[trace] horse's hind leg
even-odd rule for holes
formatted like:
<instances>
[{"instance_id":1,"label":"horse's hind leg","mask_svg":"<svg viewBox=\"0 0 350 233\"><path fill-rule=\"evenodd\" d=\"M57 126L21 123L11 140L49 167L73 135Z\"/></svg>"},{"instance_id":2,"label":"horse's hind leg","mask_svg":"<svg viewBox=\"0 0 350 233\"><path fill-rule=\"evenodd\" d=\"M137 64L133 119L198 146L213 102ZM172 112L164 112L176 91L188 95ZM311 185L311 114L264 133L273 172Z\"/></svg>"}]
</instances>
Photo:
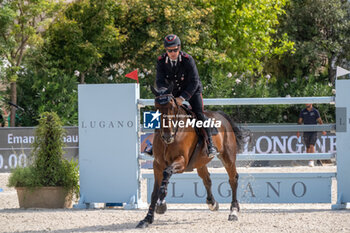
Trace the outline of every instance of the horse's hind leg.
<instances>
[{"instance_id":1,"label":"horse's hind leg","mask_svg":"<svg viewBox=\"0 0 350 233\"><path fill-rule=\"evenodd\" d=\"M237 200L237 196L238 178L239 176L236 169L235 164L236 163L225 163L225 168L228 174L229 178L229 183L231 187L232 191L232 200L230 210L230 214L228 220L233 221L239 220L238 219L238 214L239 210L240 210L238 201Z\"/></svg>"},{"instance_id":2,"label":"horse's hind leg","mask_svg":"<svg viewBox=\"0 0 350 233\"><path fill-rule=\"evenodd\" d=\"M212 194L211 188L212 184L212 182L210 178L210 175L206 166L204 166L202 167L197 169L197 172L198 174L202 179L207 192L207 198L206 203L207 203L209 208L211 211L215 211L219 209L219 205L218 202L216 202Z\"/></svg>"}]
</instances>

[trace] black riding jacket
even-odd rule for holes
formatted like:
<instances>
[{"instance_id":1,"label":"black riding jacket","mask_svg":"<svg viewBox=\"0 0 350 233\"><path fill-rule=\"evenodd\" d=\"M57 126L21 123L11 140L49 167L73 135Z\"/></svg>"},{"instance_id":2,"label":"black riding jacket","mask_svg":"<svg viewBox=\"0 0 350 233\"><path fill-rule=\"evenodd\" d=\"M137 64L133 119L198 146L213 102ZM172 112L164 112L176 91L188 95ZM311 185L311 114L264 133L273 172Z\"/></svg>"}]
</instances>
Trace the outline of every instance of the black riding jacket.
<instances>
[{"instance_id":1,"label":"black riding jacket","mask_svg":"<svg viewBox=\"0 0 350 233\"><path fill-rule=\"evenodd\" d=\"M175 68L172 67L170 59L166 53L158 57L157 67L156 84L158 88L165 87L167 89L172 81L174 84L174 88L172 94L176 97L182 96L186 101L190 100L193 95L198 92L202 93L203 90L201 82L199 78L198 71L194 59L188 54L184 52L180 51Z\"/></svg>"}]
</instances>

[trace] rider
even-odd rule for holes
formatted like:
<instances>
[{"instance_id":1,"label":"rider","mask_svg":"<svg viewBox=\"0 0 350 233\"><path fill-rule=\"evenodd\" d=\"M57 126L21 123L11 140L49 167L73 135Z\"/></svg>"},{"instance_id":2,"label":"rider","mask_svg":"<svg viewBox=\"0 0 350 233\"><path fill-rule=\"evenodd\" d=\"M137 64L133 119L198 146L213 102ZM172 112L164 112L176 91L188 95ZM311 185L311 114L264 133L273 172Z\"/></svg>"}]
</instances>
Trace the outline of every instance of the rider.
<instances>
[{"instance_id":1,"label":"rider","mask_svg":"<svg viewBox=\"0 0 350 233\"><path fill-rule=\"evenodd\" d=\"M203 90L194 59L188 54L182 51L181 50L181 42L179 37L171 33L164 38L164 45L166 53L158 57L157 67L156 84L158 88L166 87L167 88L172 81L174 84L174 88L172 92L178 103L182 104L183 101L188 101L191 105L193 112L195 113L198 120L204 121L208 119L204 114L202 91ZM205 130L208 136L208 156L211 157L218 155L217 149L214 147L210 128L204 127Z\"/></svg>"}]
</instances>

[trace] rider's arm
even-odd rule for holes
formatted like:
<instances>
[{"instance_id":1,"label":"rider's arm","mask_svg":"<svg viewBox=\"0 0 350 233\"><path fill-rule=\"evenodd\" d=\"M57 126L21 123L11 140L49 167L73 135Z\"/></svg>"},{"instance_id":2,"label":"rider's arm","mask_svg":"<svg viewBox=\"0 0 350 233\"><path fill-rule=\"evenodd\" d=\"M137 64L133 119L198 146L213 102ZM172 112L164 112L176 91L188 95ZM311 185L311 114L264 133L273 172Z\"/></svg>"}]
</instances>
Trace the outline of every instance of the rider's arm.
<instances>
[{"instance_id":1,"label":"rider's arm","mask_svg":"<svg viewBox=\"0 0 350 233\"><path fill-rule=\"evenodd\" d=\"M186 88L181 94L180 96L184 98L185 100L189 100L198 88L199 84L199 76L198 71L194 60L191 56L189 60L188 59L188 64L186 64L186 68L188 73L188 77L189 79L188 84Z\"/></svg>"},{"instance_id":2,"label":"rider's arm","mask_svg":"<svg viewBox=\"0 0 350 233\"><path fill-rule=\"evenodd\" d=\"M158 60L157 65L156 72L157 70L156 77L156 84L158 89L164 87L168 88L168 85L166 81L166 74L164 69L164 65L163 65L161 60Z\"/></svg>"}]
</instances>

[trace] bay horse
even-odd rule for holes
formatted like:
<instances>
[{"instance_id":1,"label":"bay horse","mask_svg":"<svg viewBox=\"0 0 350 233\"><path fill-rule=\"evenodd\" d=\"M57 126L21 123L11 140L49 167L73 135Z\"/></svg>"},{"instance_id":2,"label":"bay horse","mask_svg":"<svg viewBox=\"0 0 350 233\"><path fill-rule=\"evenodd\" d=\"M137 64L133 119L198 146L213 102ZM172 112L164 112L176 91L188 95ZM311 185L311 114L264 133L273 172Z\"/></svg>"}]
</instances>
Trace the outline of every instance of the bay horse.
<instances>
[{"instance_id":1,"label":"bay horse","mask_svg":"<svg viewBox=\"0 0 350 233\"><path fill-rule=\"evenodd\" d=\"M214 211L218 210L219 206L212 193L211 188L212 184L206 164L213 159L208 157L205 139L199 149L197 145L200 139L193 127L183 128L171 125L163 127L161 123L161 128L154 131L153 150L154 160L153 164L154 178L154 185L151 197L151 203L146 217L138 223L137 228L145 228L154 221L154 213L163 214L167 209L165 199L167 192L167 187L170 177L176 173L182 173L190 167L196 169L199 176L203 181L207 194L206 202L210 210ZM238 220L239 205L237 198L238 174L236 168L236 156L243 138L240 130L226 114L222 112L205 112L205 115L210 118L221 121L221 125L216 135L213 135L213 141L219 153L218 157L222 162L229 176L229 183L232 190L232 200L228 220L233 221ZM178 104L175 97L171 94L173 86L172 85L167 88L156 90L151 86L153 94L155 94L155 107L161 114L161 122L169 116L174 116L176 121L188 119L188 114L184 107Z\"/></svg>"}]
</instances>

